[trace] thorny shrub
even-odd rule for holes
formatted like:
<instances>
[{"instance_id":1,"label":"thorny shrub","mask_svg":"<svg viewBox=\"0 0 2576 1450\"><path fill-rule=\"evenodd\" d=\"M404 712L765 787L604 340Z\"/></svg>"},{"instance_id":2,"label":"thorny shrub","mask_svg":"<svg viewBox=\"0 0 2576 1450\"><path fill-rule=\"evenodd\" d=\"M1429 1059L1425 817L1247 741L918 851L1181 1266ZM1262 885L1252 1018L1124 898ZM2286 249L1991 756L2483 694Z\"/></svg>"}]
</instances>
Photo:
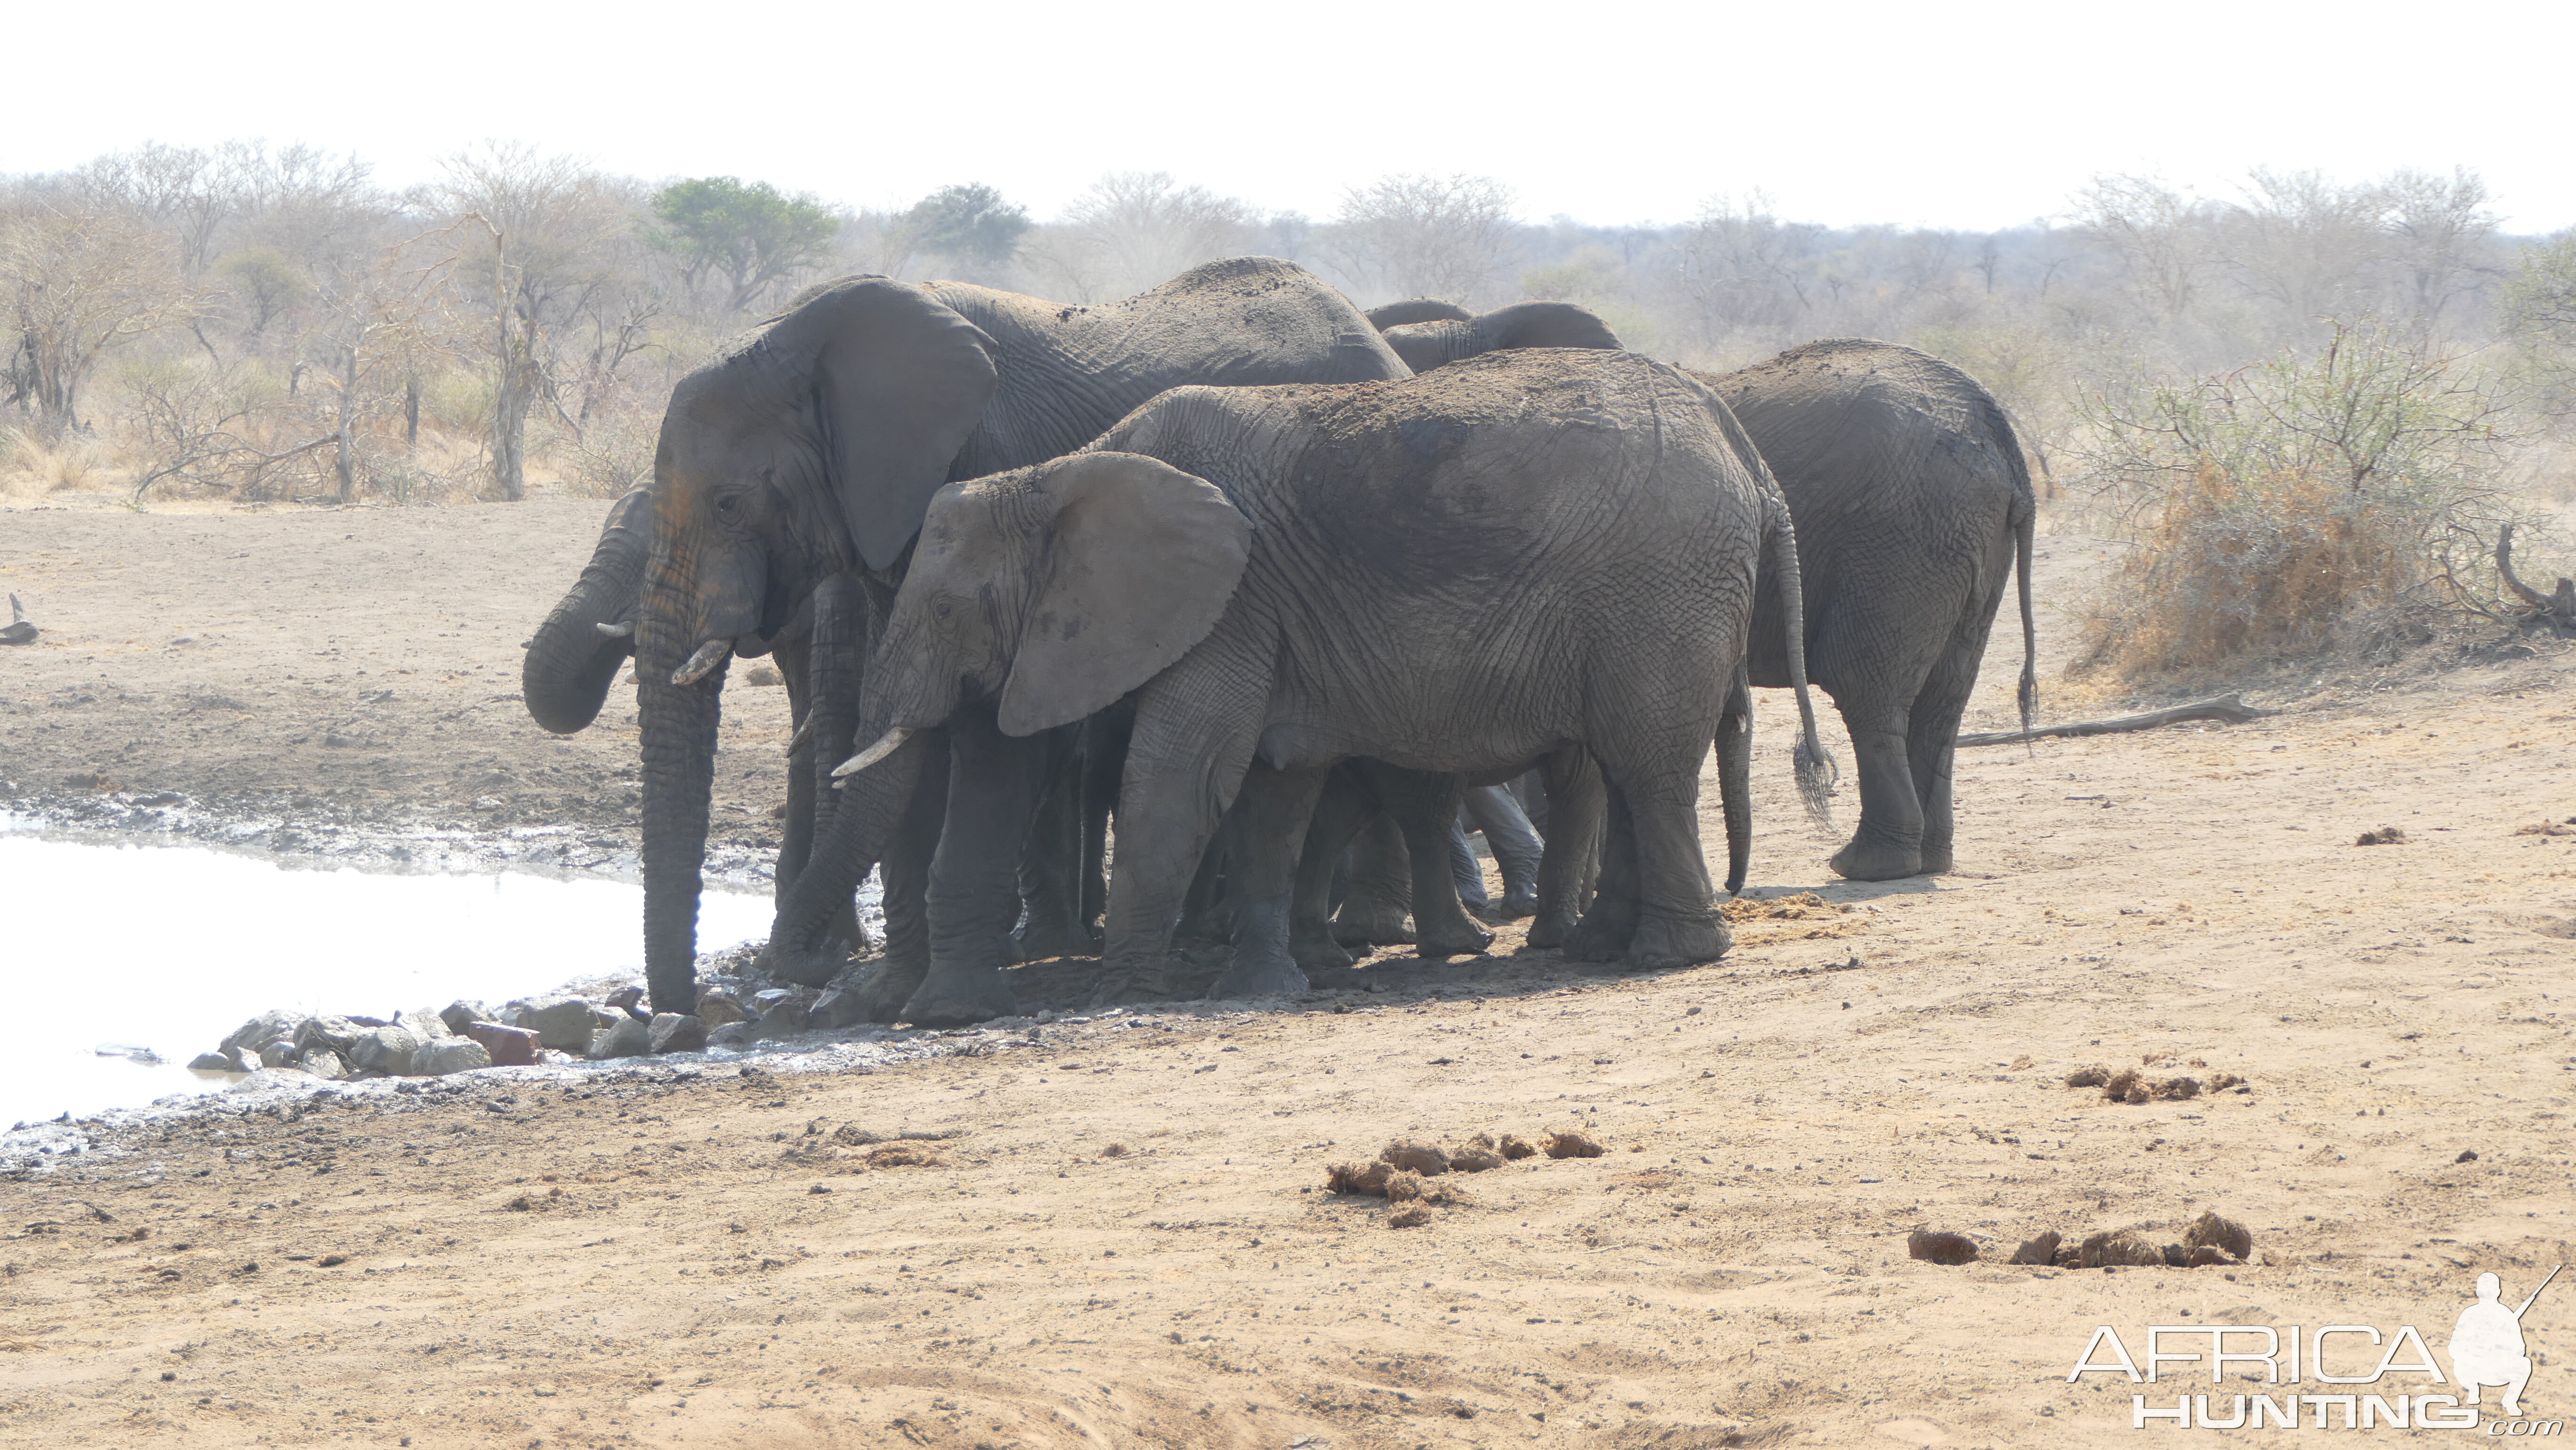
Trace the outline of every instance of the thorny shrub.
<instances>
[{"instance_id":1,"label":"thorny shrub","mask_svg":"<svg viewBox=\"0 0 2576 1450\"><path fill-rule=\"evenodd\" d=\"M2362 617L2402 616L2419 632L2426 616L2448 610L2494 616L2496 579L2488 553L2502 524L2532 525L2503 483L2512 436L2510 384L2467 358L2382 322L2337 323L2327 343L2223 374L2089 391L2081 405L2091 433L2086 479L2123 519L2137 546L2085 609L2087 646L2080 665L2126 678L2310 653L2334 643L2340 629Z\"/></svg>"}]
</instances>

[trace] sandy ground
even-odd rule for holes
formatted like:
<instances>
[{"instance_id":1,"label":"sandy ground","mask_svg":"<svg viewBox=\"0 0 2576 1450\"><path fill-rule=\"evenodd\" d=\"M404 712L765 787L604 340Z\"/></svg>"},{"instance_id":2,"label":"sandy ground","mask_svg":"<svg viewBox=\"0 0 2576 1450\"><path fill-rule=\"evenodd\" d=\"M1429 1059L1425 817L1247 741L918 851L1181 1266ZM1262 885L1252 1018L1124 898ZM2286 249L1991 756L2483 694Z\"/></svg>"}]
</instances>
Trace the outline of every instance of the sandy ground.
<instances>
[{"instance_id":1,"label":"sandy ground","mask_svg":"<svg viewBox=\"0 0 2576 1450\"><path fill-rule=\"evenodd\" d=\"M1493 958L1434 964L1388 955L1300 1003L1195 1007L915 1039L916 1060L860 1074L627 1069L547 1084L503 1075L101 1132L92 1151L0 1183L0 1444L1327 1446L2115 1445L2133 1442L2130 1395L2216 1388L2066 1374L2098 1324L2141 1353L2149 1324L2413 1325L2439 1350L2483 1269L2516 1301L2570 1253L2576 838L2525 829L2576 816L2569 650L2545 645L2523 658L2316 690L2260 723L1964 752L1959 874L1869 887L1832 882L1784 784L1785 700L1764 700L1759 890L1814 890L1849 910L1748 923L1721 964L1638 980L1585 973L1503 937ZM547 740L507 700L523 627L578 562L596 506L264 518L0 513L1 572L51 628L46 653L4 655L12 776L40 790L77 769L206 797L303 792L336 809L542 824L555 809L611 837L624 735ZM1384 1201L1326 1194L1325 1173L1388 1142L1577 1127L1609 1151L1431 1180L1455 1199L1396 1229ZM2230 1268L2078 1270L2001 1263L2025 1236L2140 1227L2158 1244L2209 1208L2252 1228L2254 1261ZM2564 1278L2528 1313L2532 1415L2576 1413L2576 1286ZM2240 1074L2249 1090L2128 1106L2061 1083L2078 1066L2150 1063L2151 1076ZM1916 1227L1969 1234L1984 1261L1946 1268L1906 1257ZM748 810L773 787L775 764L749 753L723 786ZM2047 539L2041 587L2062 589L2099 551ZM2013 669L1997 651L1971 728L2003 723ZM1082 963L1024 969L1030 1005L1069 995ZM254 709L204 711L191 700L270 689ZM2355 846L2384 823L2404 844Z\"/></svg>"}]
</instances>

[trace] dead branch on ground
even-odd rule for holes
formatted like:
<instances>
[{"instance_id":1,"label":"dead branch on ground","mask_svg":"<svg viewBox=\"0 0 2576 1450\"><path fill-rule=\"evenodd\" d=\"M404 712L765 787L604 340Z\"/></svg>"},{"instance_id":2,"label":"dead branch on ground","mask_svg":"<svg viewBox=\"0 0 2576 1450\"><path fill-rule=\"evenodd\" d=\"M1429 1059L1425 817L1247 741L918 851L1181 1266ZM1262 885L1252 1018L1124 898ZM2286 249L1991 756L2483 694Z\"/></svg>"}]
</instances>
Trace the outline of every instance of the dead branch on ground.
<instances>
[{"instance_id":1,"label":"dead branch on ground","mask_svg":"<svg viewBox=\"0 0 2576 1450\"><path fill-rule=\"evenodd\" d=\"M2185 721L2212 720L2238 725L2279 712L2246 706L2235 693L2135 715L2098 720L2071 722L2024 731L1964 734L1955 738L1956 747L1971 747L2022 743L2048 737L2077 737L2146 730Z\"/></svg>"}]
</instances>

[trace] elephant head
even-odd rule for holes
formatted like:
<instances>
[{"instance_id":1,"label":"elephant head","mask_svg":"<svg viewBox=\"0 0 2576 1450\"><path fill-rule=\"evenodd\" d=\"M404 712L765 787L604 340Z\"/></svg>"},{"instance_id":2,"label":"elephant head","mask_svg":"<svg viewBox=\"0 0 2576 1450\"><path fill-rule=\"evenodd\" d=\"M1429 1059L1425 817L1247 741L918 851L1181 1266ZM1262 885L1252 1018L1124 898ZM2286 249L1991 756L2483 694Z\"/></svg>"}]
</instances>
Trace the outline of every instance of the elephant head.
<instances>
[{"instance_id":1,"label":"elephant head","mask_svg":"<svg viewBox=\"0 0 2576 1450\"><path fill-rule=\"evenodd\" d=\"M972 323L919 287L875 276L821 286L676 386L663 418L651 497L651 544L635 635L643 757L647 975L658 1011L692 1012L695 923L724 660L733 653L756 653L818 582L845 568L888 571L904 557L930 499L976 428L998 385L994 342Z\"/></svg>"},{"instance_id":2,"label":"elephant head","mask_svg":"<svg viewBox=\"0 0 2576 1450\"><path fill-rule=\"evenodd\" d=\"M962 708L988 705L1005 735L1023 736L1093 715L1174 663L1209 633L1226 608L1249 558L1251 524L1213 485L1150 457L1097 451L949 487L934 499L861 698L864 728L885 730L877 745L842 768L864 769L873 752L890 751L914 730L940 725Z\"/></svg>"},{"instance_id":3,"label":"elephant head","mask_svg":"<svg viewBox=\"0 0 2576 1450\"><path fill-rule=\"evenodd\" d=\"M1513 304L1481 315L1438 316L1429 319L1378 323L1386 341L1416 373L1488 352L1513 348L1576 348L1621 349L1621 341L1595 312L1568 302L1532 301ZM1378 311L1393 314L1400 309L1425 306L1421 303L1400 303Z\"/></svg>"},{"instance_id":4,"label":"elephant head","mask_svg":"<svg viewBox=\"0 0 2576 1450\"><path fill-rule=\"evenodd\" d=\"M576 734L596 718L623 660L632 653L635 617L650 545L650 491L638 488L613 505L591 558L573 587L551 612L528 643L522 671L523 698L527 711L544 729L557 734Z\"/></svg>"}]
</instances>

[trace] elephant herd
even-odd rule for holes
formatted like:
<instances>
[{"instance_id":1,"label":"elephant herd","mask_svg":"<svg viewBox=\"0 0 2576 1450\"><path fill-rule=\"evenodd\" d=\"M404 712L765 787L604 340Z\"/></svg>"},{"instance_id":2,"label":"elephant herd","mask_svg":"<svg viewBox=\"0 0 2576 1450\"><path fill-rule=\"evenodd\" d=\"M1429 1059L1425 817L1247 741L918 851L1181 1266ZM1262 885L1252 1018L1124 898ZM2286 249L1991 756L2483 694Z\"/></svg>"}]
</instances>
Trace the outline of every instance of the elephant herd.
<instances>
[{"instance_id":1,"label":"elephant herd","mask_svg":"<svg viewBox=\"0 0 2576 1450\"><path fill-rule=\"evenodd\" d=\"M1688 372L1627 351L1596 315L1563 303L1524 303L1481 315L1427 300L1367 312L1292 263L1248 257L1209 264L1123 303L1077 308L962 284L851 278L816 288L677 385L664 417L652 482L613 507L589 566L531 641L522 674L530 715L559 734L586 727L632 653L641 725L647 980L656 1011L694 1012L695 927L723 678L729 658L773 654L796 720L769 972L815 985L849 970L857 883L881 871L886 937L858 995L871 1020L951 1026L1013 1013L1009 961L1099 953L1103 1002L1166 994L1176 933L1231 943L1217 997L1296 993L1358 943L1410 938L1424 955L1475 953L1491 939L1461 905L1451 865L1463 791L1510 866L1508 908L1571 958L1658 969L1713 960L1729 947L1698 835L1699 770L1717 748L1732 892L1750 860L1750 685L1797 691L1799 791L1820 817L1832 776L1806 692L1810 678L1836 701L1854 745L1862 818L1831 868L1871 881L1951 869L1951 747L2007 579L2019 565L2025 719L2035 703L2029 566L2034 503L2019 444L1996 401L1957 368L1908 348L1862 340L1821 341L1725 376ZM1544 848L1497 785L1544 779Z\"/></svg>"}]
</instances>

